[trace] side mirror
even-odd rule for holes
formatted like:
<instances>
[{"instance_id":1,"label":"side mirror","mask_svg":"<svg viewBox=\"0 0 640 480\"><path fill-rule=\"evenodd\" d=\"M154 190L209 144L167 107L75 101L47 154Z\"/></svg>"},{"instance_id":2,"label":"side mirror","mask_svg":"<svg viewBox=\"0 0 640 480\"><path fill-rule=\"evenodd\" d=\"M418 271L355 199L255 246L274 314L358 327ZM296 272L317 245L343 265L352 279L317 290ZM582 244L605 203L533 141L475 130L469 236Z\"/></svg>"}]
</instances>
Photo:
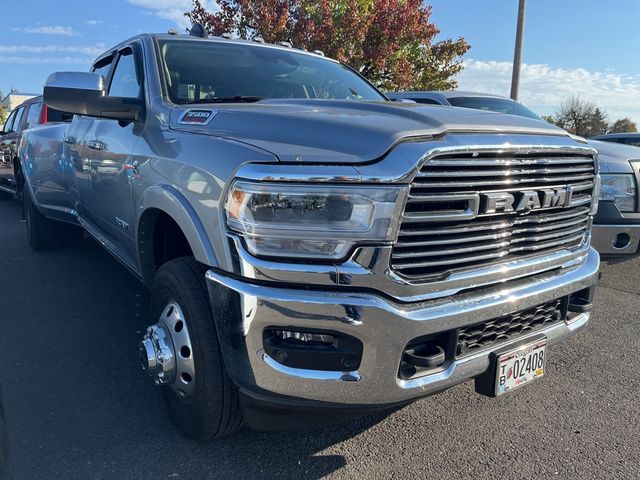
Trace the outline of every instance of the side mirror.
<instances>
[{"instance_id":1,"label":"side mirror","mask_svg":"<svg viewBox=\"0 0 640 480\"><path fill-rule=\"evenodd\" d=\"M144 105L142 100L133 98L112 97L108 95L105 78L101 74L85 72L56 72L49 76L45 85L43 96L45 104L54 109L75 114L125 121L141 121L144 117Z\"/></svg>"}]
</instances>

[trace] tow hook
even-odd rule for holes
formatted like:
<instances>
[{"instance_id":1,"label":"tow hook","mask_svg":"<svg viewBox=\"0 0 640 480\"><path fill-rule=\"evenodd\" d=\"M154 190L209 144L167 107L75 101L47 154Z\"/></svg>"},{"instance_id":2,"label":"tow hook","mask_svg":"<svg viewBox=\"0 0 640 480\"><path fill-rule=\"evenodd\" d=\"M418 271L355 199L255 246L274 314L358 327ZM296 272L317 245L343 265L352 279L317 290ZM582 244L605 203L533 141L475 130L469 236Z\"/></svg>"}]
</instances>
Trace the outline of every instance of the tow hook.
<instances>
[{"instance_id":1,"label":"tow hook","mask_svg":"<svg viewBox=\"0 0 640 480\"><path fill-rule=\"evenodd\" d=\"M155 384L159 386L172 383L175 379L176 368L174 348L171 338L167 331L165 326L161 324L157 324L148 327L139 348L142 367L153 379Z\"/></svg>"}]
</instances>

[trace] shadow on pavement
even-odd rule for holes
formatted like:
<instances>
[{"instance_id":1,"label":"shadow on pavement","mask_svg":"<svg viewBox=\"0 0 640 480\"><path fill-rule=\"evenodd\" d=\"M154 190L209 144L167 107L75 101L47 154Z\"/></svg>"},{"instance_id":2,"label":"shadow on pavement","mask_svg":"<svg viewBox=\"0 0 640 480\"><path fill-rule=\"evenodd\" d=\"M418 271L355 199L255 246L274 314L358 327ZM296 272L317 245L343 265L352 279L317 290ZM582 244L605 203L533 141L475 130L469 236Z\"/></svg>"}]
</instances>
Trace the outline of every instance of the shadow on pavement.
<instances>
[{"instance_id":1,"label":"shadow on pavement","mask_svg":"<svg viewBox=\"0 0 640 480\"><path fill-rule=\"evenodd\" d=\"M7 475L8 455L8 445L6 433L6 424L5 420L3 403L2 388L0 384L0 479L5 479Z\"/></svg>"},{"instance_id":2,"label":"shadow on pavement","mask_svg":"<svg viewBox=\"0 0 640 480\"><path fill-rule=\"evenodd\" d=\"M138 343L147 324L148 294L142 285L91 239L85 238L79 247L40 253L30 251L26 245L19 208L2 208L2 223L9 222L16 228L0 228L0 271L5 287L0 298L0 308L6 313L0 320L0 382L4 387L11 474L20 479L65 478L238 478L320 478L344 467L347 461L344 455L322 455L323 450L358 435L384 419L386 415L369 416L349 423L307 431L261 432L245 429L228 439L205 443L192 441L182 436L168 419L161 391L152 385L140 369L137 354Z\"/></svg>"}]
</instances>

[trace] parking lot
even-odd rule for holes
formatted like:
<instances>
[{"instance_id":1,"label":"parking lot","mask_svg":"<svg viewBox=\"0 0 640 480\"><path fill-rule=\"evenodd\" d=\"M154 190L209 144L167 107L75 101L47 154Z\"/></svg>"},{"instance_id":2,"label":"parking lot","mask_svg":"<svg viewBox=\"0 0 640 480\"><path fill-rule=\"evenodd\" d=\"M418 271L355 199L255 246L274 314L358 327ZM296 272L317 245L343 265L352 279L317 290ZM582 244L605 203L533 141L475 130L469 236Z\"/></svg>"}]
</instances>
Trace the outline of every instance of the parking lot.
<instances>
[{"instance_id":1,"label":"parking lot","mask_svg":"<svg viewBox=\"0 0 640 480\"><path fill-rule=\"evenodd\" d=\"M9 442L9 478L22 479L182 478L187 479L230 478L629 478L640 478L640 375L640 337L638 330L640 306L640 260L606 265L596 300L597 306L588 329L550 350L547 375L537 383L496 400L475 395L471 382L391 413L312 431L290 432L259 432L245 429L227 440L201 443L185 439L168 420L160 393L143 374L138 365L137 345L147 322L147 292L134 278L88 237L79 248L34 254L27 245L20 207L13 201L0 202L0 371Z\"/></svg>"}]
</instances>

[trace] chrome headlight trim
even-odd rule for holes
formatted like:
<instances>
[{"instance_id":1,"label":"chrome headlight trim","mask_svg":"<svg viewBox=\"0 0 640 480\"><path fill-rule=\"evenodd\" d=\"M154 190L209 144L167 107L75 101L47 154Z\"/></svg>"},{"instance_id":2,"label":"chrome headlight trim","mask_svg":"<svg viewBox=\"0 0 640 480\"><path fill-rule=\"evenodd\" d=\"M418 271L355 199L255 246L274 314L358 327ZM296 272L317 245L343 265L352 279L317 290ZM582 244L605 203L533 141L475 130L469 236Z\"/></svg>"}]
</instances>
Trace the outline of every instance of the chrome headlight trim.
<instances>
[{"instance_id":1,"label":"chrome headlight trim","mask_svg":"<svg viewBox=\"0 0 640 480\"><path fill-rule=\"evenodd\" d=\"M225 217L228 230L242 236L249 252L255 256L313 259L333 261L343 259L359 244L388 244L395 239L399 227L400 209L408 192L406 187L395 185L388 186L278 183L274 182L252 182L236 179L228 192L225 202Z\"/></svg>"}]
</instances>

